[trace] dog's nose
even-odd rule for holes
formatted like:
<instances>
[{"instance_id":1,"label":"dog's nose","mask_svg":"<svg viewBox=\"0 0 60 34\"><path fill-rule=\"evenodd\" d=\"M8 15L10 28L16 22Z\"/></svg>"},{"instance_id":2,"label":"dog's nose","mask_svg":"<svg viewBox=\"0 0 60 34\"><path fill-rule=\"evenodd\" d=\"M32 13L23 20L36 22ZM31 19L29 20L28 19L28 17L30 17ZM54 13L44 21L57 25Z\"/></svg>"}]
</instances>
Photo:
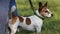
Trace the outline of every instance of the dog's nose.
<instances>
[{"instance_id":1,"label":"dog's nose","mask_svg":"<svg viewBox=\"0 0 60 34\"><path fill-rule=\"evenodd\" d=\"M50 15L53 16L53 14Z\"/></svg>"}]
</instances>

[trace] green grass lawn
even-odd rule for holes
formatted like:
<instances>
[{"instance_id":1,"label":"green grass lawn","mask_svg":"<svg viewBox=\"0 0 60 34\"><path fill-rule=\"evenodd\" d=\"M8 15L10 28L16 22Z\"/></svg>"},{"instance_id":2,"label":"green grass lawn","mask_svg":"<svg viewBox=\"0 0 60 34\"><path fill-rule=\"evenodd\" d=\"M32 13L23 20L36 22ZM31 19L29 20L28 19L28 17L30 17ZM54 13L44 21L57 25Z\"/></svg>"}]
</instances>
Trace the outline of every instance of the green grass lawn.
<instances>
[{"instance_id":1,"label":"green grass lawn","mask_svg":"<svg viewBox=\"0 0 60 34\"><path fill-rule=\"evenodd\" d=\"M47 1L48 2L48 6L51 11L54 15L53 17L49 18L47 18L44 20L43 27L41 34L60 34L60 0L32 0L35 10L38 9L38 2L39 2L45 3ZM31 8L28 0L16 0L18 11L19 16L24 15L22 16L27 16L34 15L32 9ZM27 31L23 31L16 34L35 34L31 32L30 33Z\"/></svg>"}]
</instances>

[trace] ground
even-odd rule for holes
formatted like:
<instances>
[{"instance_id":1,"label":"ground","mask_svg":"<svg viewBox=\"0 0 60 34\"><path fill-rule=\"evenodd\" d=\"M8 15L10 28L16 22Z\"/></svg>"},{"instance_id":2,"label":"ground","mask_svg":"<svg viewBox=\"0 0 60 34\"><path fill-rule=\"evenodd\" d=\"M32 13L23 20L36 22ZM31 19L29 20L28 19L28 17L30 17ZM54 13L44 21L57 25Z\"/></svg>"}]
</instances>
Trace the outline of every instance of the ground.
<instances>
[{"instance_id":1,"label":"ground","mask_svg":"<svg viewBox=\"0 0 60 34\"><path fill-rule=\"evenodd\" d=\"M42 2L44 4L46 2L48 2L48 7L51 11L53 13L53 17L49 18L46 18L44 21L42 30L41 34L60 34L60 0L32 0L33 5L35 10L38 9L38 2ZM31 8L28 0L16 0L18 12L19 16L24 15L22 16L27 16L34 15L32 9ZM35 32L34 33L30 32L30 33L27 31L23 31L16 34L21 34L19 33L24 34L34 34Z\"/></svg>"}]
</instances>

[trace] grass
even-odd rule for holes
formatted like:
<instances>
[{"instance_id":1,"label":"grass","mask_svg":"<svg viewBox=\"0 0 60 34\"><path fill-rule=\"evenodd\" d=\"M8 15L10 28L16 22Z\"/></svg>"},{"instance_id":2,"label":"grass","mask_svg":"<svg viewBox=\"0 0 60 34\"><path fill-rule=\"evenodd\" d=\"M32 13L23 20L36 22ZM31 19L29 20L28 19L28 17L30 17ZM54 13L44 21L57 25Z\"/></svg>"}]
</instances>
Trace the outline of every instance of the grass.
<instances>
[{"instance_id":1,"label":"grass","mask_svg":"<svg viewBox=\"0 0 60 34\"><path fill-rule=\"evenodd\" d=\"M48 2L48 6L51 11L54 15L53 17L49 18L47 18L44 20L43 27L41 34L60 34L60 0L32 0L34 8L36 9L34 10L38 9L38 2L46 3L45 2L47 1ZM18 10L18 14L21 15L25 16L29 16L34 14L31 8L28 0L16 0ZM16 34L21 34L19 33L24 34L35 34L33 33L30 32L30 33L27 31L23 31Z\"/></svg>"}]
</instances>

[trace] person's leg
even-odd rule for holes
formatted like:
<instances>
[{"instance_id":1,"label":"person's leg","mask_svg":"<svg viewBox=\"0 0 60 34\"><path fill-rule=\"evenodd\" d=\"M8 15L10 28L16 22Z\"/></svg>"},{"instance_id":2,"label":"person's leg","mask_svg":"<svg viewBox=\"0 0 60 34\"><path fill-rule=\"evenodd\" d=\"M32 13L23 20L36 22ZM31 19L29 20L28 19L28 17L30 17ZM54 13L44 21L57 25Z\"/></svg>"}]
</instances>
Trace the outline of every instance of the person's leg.
<instances>
[{"instance_id":1,"label":"person's leg","mask_svg":"<svg viewBox=\"0 0 60 34\"><path fill-rule=\"evenodd\" d=\"M9 5L9 0L1 0L0 3L0 34L5 34L5 27L6 29L5 25L7 24L7 20L8 12L9 7L8 9Z\"/></svg>"}]
</instances>

